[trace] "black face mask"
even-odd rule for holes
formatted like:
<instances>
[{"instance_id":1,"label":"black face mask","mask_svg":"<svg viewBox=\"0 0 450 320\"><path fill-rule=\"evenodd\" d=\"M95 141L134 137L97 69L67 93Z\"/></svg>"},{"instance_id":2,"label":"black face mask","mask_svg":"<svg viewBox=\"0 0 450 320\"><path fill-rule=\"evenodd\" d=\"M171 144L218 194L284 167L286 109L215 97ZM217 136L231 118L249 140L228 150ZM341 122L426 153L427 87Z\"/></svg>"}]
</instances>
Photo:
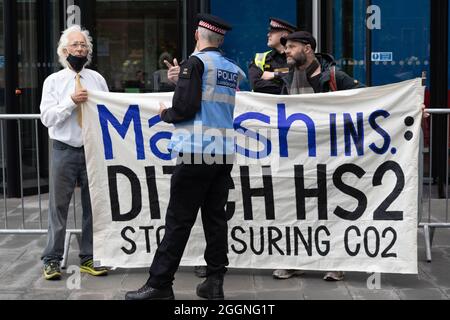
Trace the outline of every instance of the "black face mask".
<instances>
[{"instance_id":1,"label":"black face mask","mask_svg":"<svg viewBox=\"0 0 450 320\"><path fill-rule=\"evenodd\" d=\"M77 72L77 73L81 71L88 60L87 57L79 57L69 54L68 58L67 56L67 61L75 72Z\"/></svg>"}]
</instances>

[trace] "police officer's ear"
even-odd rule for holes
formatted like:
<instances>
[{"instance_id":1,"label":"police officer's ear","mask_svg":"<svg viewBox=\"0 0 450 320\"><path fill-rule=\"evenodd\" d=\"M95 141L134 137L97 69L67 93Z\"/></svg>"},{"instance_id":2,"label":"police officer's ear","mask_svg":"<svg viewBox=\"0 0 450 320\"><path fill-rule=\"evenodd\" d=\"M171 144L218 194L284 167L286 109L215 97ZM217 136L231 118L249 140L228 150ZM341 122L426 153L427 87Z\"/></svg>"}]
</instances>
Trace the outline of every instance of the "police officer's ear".
<instances>
[{"instance_id":1,"label":"police officer's ear","mask_svg":"<svg viewBox=\"0 0 450 320\"><path fill-rule=\"evenodd\" d=\"M195 39L195 41L198 41L199 39L199 32L197 28L194 35Z\"/></svg>"}]
</instances>

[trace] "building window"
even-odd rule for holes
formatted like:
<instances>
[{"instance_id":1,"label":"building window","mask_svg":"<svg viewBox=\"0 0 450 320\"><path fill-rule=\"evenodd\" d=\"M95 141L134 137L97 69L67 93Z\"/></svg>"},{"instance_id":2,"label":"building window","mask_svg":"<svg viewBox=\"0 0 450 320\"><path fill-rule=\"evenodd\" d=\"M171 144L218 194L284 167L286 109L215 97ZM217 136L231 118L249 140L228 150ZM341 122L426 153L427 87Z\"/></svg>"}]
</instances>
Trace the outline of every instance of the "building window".
<instances>
[{"instance_id":1,"label":"building window","mask_svg":"<svg viewBox=\"0 0 450 320\"><path fill-rule=\"evenodd\" d=\"M111 91L126 92L153 92L170 91L174 88L167 80L167 69L162 60L172 61L173 58L181 56L180 1L174 0L166 1L96 1L96 36L97 66L109 84Z\"/></svg>"}]
</instances>

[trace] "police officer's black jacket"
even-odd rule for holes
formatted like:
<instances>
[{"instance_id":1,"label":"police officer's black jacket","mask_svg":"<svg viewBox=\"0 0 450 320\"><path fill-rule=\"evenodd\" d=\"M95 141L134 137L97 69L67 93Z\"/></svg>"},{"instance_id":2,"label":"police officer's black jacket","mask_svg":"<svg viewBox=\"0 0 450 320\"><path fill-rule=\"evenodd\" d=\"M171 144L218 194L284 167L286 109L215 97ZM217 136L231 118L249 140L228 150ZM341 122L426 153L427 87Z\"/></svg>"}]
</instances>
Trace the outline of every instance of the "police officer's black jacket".
<instances>
[{"instance_id":1,"label":"police officer's black jacket","mask_svg":"<svg viewBox=\"0 0 450 320\"><path fill-rule=\"evenodd\" d=\"M319 75L309 78L308 76L308 81L313 89L315 93L322 93L331 91L330 85L331 75L330 71L331 67L337 65L334 59L331 55L324 53L317 53L316 57L318 61L321 66L321 72ZM359 82L348 75L344 72L336 68L335 77L337 86L337 90L346 90L351 89L362 88L365 86ZM288 95L293 79L294 72L294 68L291 68L289 74L283 77L283 85L281 94Z\"/></svg>"},{"instance_id":2,"label":"police officer's black jacket","mask_svg":"<svg viewBox=\"0 0 450 320\"><path fill-rule=\"evenodd\" d=\"M269 72L273 72L277 71L280 72L287 71L288 67L286 60L286 56L284 53L280 53L274 49L267 56L264 65L264 71L259 68L253 61L249 66L249 79L251 87L254 92L266 93L271 94L280 94L283 86L283 82L281 78L277 76L272 80L265 80L261 79L263 72L265 71Z\"/></svg>"},{"instance_id":3,"label":"police officer's black jacket","mask_svg":"<svg viewBox=\"0 0 450 320\"><path fill-rule=\"evenodd\" d=\"M177 83L173 98L172 107L164 110L161 115L161 119L165 122L170 123L177 123L192 119L201 108L202 92L202 80L204 69L204 64L197 56L191 56L187 61L183 61L180 65L179 79ZM206 48L200 51L216 51L221 52L219 48Z\"/></svg>"}]
</instances>

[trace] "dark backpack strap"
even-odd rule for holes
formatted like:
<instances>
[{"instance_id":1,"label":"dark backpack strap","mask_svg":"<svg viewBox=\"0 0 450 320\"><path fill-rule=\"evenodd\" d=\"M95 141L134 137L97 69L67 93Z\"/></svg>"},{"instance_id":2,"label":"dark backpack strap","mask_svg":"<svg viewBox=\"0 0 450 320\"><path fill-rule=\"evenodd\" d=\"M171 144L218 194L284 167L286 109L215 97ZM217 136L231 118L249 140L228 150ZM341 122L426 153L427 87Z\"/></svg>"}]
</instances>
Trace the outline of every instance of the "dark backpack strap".
<instances>
[{"instance_id":1,"label":"dark backpack strap","mask_svg":"<svg viewBox=\"0 0 450 320\"><path fill-rule=\"evenodd\" d=\"M337 86L336 77L336 67L334 66L333 65L330 69L330 80L329 84L331 92L332 91L336 91L338 90Z\"/></svg>"}]
</instances>

